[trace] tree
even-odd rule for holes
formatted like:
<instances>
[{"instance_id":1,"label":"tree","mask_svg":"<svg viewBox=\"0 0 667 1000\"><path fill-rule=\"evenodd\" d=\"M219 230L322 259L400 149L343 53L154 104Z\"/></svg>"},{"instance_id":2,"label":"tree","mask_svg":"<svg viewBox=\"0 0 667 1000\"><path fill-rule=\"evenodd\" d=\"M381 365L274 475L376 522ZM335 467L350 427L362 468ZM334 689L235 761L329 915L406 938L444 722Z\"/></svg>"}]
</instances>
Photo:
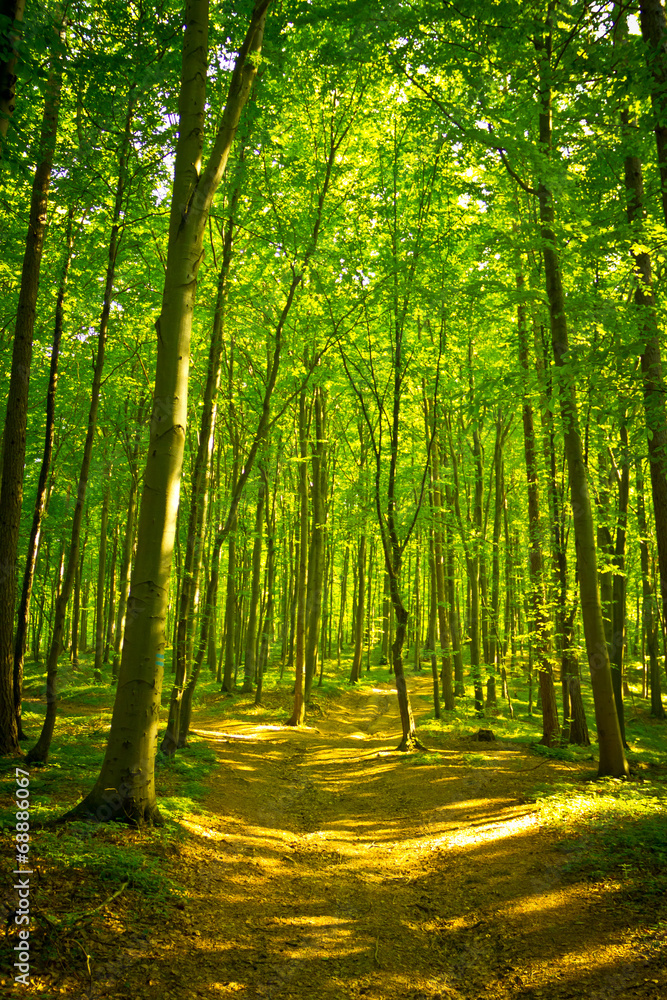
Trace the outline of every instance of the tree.
<instances>
[{"instance_id":1,"label":"tree","mask_svg":"<svg viewBox=\"0 0 667 1000\"><path fill-rule=\"evenodd\" d=\"M51 69L47 85L39 145L38 162L33 179L29 226L26 239L19 300L14 335L11 374L4 428L2 458L2 479L0 485L0 548L3 554L0 566L0 753L17 753L19 748L13 691L14 618L16 587L16 566L22 505L27 421L28 391L31 365L36 308L47 216L48 195L55 150L62 80L61 59L62 28L57 10L55 20L55 38Z\"/></svg>"},{"instance_id":2,"label":"tree","mask_svg":"<svg viewBox=\"0 0 667 1000\"><path fill-rule=\"evenodd\" d=\"M212 200L226 167L234 137L257 70L269 0L258 0L235 62L225 108L206 166L200 171L204 137L209 11L208 0L188 0L186 5L181 84L179 97L180 129L175 159L167 259L161 313L157 323L158 350L150 441L145 473L125 635L110 736L101 772L92 790L73 812L106 820L112 818L137 823L160 823L155 792L154 765L166 639L164 631L187 414L187 390L192 319L204 235Z\"/></svg>"}]
</instances>

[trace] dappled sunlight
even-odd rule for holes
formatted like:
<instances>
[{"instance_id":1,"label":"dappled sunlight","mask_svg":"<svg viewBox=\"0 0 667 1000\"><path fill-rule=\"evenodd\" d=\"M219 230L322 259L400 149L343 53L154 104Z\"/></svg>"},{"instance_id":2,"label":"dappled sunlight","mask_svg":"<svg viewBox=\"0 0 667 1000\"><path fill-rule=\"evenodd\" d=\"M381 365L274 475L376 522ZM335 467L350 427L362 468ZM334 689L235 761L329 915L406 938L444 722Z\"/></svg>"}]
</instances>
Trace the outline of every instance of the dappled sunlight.
<instances>
[{"instance_id":1,"label":"dappled sunlight","mask_svg":"<svg viewBox=\"0 0 667 1000\"><path fill-rule=\"evenodd\" d=\"M211 970L202 995L297 998L315 995L319 1000L378 1000L419 997L425 1000L503 1000L540 995L560 1000L559 988L567 986L571 998L595 997L598 979L637 974L631 936L621 944L594 915L619 912L613 891L593 892L585 883L563 881L564 858L526 795L538 776L527 749L497 743L486 748L465 737L432 737L433 750L409 754L396 753L397 738L370 732L371 727L400 732L395 700L382 688L349 691L328 705L315 726L296 729L229 723L198 729L215 750L219 765L204 816L190 816L183 824L192 837L187 843L188 909L197 914L196 956ZM538 763L540 781L564 773L560 761Z\"/></svg>"},{"instance_id":2,"label":"dappled sunlight","mask_svg":"<svg viewBox=\"0 0 667 1000\"><path fill-rule=\"evenodd\" d=\"M473 844L488 843L523 832L538 825L538 818L534 813L497 823L493 823L480 827L475 827L469 830L459 831L441 838L434 843L444 844L448 846L465 847Z\"/></svg>"},{"instance_id":3,"label":"dappled sunlight","mask_svg":"<svg viewBox=\"0 0 667 1000\"><path fill-rule=\"evenodd\" d=\"M191 833L213 840L225 840L224 836L217 830L187 819L181 819L180 824Z\"/></svg>"}]
</instances>

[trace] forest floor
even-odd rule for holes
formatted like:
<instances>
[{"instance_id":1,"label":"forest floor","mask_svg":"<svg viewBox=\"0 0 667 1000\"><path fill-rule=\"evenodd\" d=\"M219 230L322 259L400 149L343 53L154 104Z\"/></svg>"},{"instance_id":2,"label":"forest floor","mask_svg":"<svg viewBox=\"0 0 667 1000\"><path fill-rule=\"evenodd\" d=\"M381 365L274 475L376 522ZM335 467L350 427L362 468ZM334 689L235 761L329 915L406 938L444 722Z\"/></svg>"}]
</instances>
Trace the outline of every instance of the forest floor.
<instances>
[{"instance_id":1,"label":"forest floor","mask_svg":"<svg viewBox=\"0 0 667 1000\"><path fill-rule=\"evenodd\" d=\"M9 996L161 997L254 1000L517 1000L583 998L590 1000L663 1000L667 995L667 901L633 879L593 881L571 863L582 848L543 823L532 792L537 784L592 780L594 764L536 757L529 749L502 739L483 744L474 740L474 722L465 734L424 736L431 753L396 754L400 728L395 695L388 684L316 695L306 727L297 730L265 723L248 702L242 715L222 717L213 704L200 706L193 730L213 748L217 759L203 808L181 820L189 834L170 846L165 862L182 888L179 899L156 904L124 892L99 911L78 944L80 972L37 977L29 989L7 985ZM427 676L409 680L417 715L431 684Z\"/></svg>"}]
</instances>

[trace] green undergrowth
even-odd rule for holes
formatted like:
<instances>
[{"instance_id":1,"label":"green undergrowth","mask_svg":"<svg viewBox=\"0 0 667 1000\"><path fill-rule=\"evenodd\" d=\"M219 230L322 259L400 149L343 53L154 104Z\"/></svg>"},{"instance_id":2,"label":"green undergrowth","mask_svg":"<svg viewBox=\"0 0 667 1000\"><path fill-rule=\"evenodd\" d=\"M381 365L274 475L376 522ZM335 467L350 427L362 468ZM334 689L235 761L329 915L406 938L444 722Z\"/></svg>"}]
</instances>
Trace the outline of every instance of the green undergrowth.
<instances>
[{"instance_id":1,"label":"green undergrowth","mask_svg":"<svg viewBox=\"0 0 667 1000\"><path fill-rule=\"evenodd\" d=\"M34 852L47 872L54 874L59 870L63 871L66 881L78 881L77 908L89 901L93 905L123 886L149 899L160 901L179 895L180 886L165 870L164 859L174 835L172 830L132 831L122 830L116 825L95 824L82 821L39 831Z\"/></svg>"},{"instance_id":2,"label":"green undergrowth","mask_svg":"<svg viewBox=\"0 0 667 1000\"><path fill-rule=\"evenodd\" d=\"M171 759L159 754L156 763L156 782L163 827L136 831L122 824L79 821L58 825L52 824L87 794L100 770L110 726L113 692L108 683L73 683L71 668L63 671L60 709L47 765L29 766L31 814L31 858L45 884L43 912L51 923L77 919L122 888L124 893L134 893L152 903L180 896L182 890L170 872L169 858L178 854L178 844L187 834L181 820L189 816L206 814L203 804L211 772L217 763L215 753L204 739L191 735L187 746ZM34 674L27 678L27 694L23 718L29 738L22 746L26 751L35 743L42 725L44 706L31 699L38 684ZM15 805L7 796L0 805L0 839L9 849L15 828ZM13 787L14 769L21 761L6 760L2 762L3 785ZM64 912L54 917L55 910L62 909L62 896L68 899ZM76 674L84 673L85 664Z\"/></svg>"},{"instance_id":3,"label":"green undergrowth","mask_svg":"<svg viewBox=\"0 0 667 1000\"><path fill-rule=\"evenodd\" d=\"M532 795L538 806L541 821L547 827L563 835L562 847L568 857L566 871L584 875L595 881L622 880L627 889L635 889L643 895L661 894L667 890L667 780L627 781L619 779L605 779L577 784L563 783L536 786Z\"/></svg>"}]
</instances>

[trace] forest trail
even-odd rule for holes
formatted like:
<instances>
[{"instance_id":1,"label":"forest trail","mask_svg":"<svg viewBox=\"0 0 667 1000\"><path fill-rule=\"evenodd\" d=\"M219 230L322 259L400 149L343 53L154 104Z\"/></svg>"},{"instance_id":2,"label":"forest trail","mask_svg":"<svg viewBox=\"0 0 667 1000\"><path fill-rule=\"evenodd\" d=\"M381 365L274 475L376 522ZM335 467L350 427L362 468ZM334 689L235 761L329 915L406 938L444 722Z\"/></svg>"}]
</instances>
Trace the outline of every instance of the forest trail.
<instances>
[{"instance_id":1,"label":"forest trail","mask_svg":"<svg viewBox=\"0 0 667 1000\"><path fill-rule=\"evenodd\" d=\"M191 837L179 850L178 877L189 893L183 909L150 930L150 952L141 956L151 978L132 995L283 1000L451 1000L528 998L611 1000L663 1000L667 994L667 969L659 941L642 934L640 913L615 885L574 881L563 872L567 859L555 836L539 826L535 807L524 799L538 781L573 780L581 766L537 758L512 743L477 744L468 737L427 739L441 757L435 766L423 756L394 754L400 731L395 695L386 689L352 690L315 704L306 729L223 722L209 710L199 713L194 729L215 747L219 762L204 816L187 824ZM413 694L428 692L429 678L412 678Z\"/></svg>"}]
</instances>

